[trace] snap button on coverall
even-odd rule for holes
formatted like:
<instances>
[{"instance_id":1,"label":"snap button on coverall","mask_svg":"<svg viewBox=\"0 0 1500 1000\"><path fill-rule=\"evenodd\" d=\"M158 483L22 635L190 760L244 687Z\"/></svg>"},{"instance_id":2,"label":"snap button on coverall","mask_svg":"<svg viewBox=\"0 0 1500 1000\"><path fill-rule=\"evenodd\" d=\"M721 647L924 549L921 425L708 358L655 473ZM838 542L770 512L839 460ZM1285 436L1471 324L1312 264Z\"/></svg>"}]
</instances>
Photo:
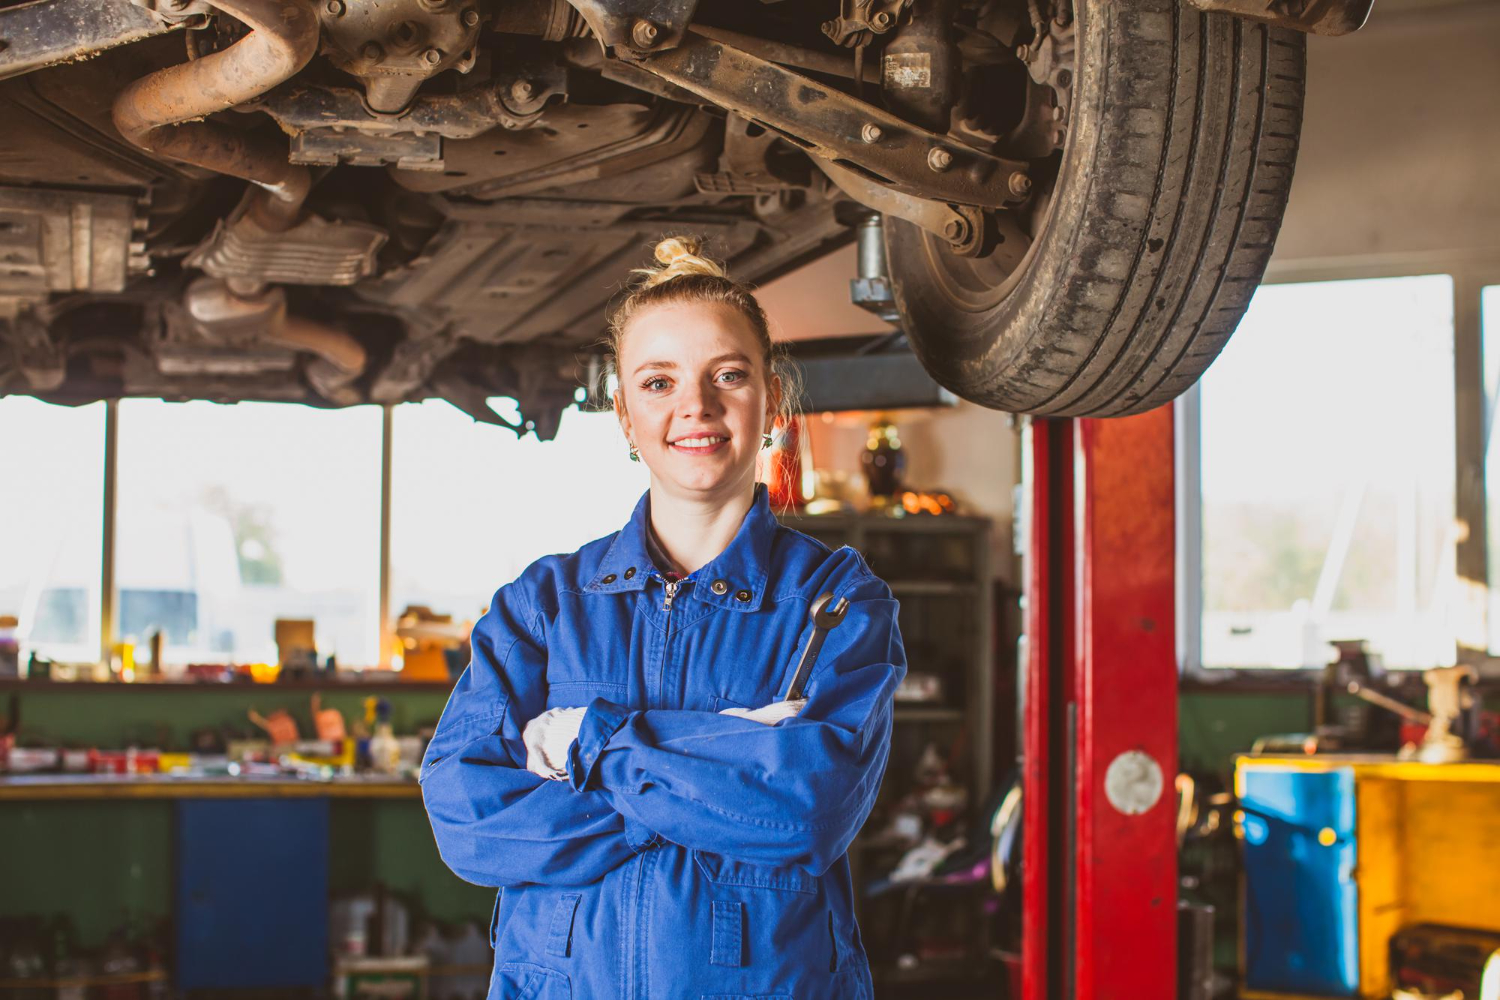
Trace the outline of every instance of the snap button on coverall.
<instances>
[{"instance_id":1,"label":"snap button on coverall","mask_svg":"<svg viewBox=\"0 0 1500 1000\"><path fill-rule=\"evenodd\" d=\"M854 549L829 547L778 523L759 484L752 507L726 551L670 589L648 554L649 492L622 530L566 555L544 557L499 591L472 633L473 660L457 683L423 761L422 794L441 855L452 871L470 882L500 888L490 929L497 956L489 1000L861 1000L872 992L868 962L857 930L847 848L872 807L888 760L894 692L906 669L894 598ZM828 635L806 689L802 713L771 726L718 712L729 707L759 707L781 698L811 629L809 604L828 590L851 601L846 618ZM527 770L522 728L549 707L588 707L563 780L546 780Z\"/></svg>"}]
</instances>

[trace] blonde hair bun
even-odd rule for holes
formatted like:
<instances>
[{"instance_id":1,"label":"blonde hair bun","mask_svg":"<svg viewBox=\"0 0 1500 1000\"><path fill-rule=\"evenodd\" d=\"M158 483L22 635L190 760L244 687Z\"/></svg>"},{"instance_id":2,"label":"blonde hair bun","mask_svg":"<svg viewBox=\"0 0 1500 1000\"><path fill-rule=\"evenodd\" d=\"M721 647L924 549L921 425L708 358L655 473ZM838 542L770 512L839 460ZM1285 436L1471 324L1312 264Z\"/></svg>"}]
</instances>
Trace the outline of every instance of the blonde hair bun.
<instances>
[{"instance_id":1,"label":"blonde hair bun","mask_svg":"<svg viewBox=\"0 0 1500 1000\"><path fill-rule=\"evenodd\" d=\"M701 255L701 242L692 236L673 236L660 240L653 249L654 259L663 266L659 268L639 268L632 272L644 276L639 286L643 291L679 277L693 276L726 277L726 272L718 263Z\"/></svg>"}]
</instances>

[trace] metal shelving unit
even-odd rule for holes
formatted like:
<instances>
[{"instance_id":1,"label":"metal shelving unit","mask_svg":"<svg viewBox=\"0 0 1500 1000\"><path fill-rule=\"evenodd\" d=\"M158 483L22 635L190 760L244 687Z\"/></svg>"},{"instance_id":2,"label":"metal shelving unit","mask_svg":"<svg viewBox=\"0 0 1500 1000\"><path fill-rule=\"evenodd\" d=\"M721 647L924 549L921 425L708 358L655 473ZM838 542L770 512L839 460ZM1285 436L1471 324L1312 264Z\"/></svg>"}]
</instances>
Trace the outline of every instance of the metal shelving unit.
<instances>
[{"instance_id":1,"label":"metal shelving unit","mask_svg":"<svg viewBox=\"0 0 1500 1000\"><path fill-rule=\"evenodd\" d=\"M782 515L780 521L835 548L846 543L862 553L874 572L886 582L902 606L900 619L911 671L931 671L935 665L922 660L924 650L935 645L922 628L933 604L950 599L965 608L966 629L951 638L951 660L943 674L948 683L941 703L897 702L895 713L896 724L968 724L972 753L970 779L971 805L977 806L992 787L993 679L993 580L991 564L991 523L987 518L956 515L899 517L842 514L817 516ZM913 644L913 635L922 635L923 641Z\"/></svg>"},{"instance_id":2,"label":"metal shelving unit","mask_svg":"<svg viewBox=\"0 0 1500 1000\"><path fill-rule=\"evenodd\" d=\"M782 516L781 522L835 547L847 544L859 550L901 604L900 622L910 672L936 673L942 681L942 699L934 702L896 701L891 755L882 791L870 821L851 847L849 857L867 943L885 928L869 924L876 904L866 896L867 877L884 872L905 849L876 842L870 836L884 820L883 808L906 793L917 757L929 741L946 750L963 743L963 771L955 761L952 778L968 787L970 823L993 789L994 677L994 585L991 562L991 525L988 519L956 515L897 517L875 515ZM983 975L986 962L933 958L914 968L898 967L895 954L880 954L876 948L870 955L881 994L957 976L970 982ZM989 953L988 925L971 910L976 897L972 892L931 895L928 906L947 907L956 923L973 928L975 955Z\"/></svg>"}]
</instances>

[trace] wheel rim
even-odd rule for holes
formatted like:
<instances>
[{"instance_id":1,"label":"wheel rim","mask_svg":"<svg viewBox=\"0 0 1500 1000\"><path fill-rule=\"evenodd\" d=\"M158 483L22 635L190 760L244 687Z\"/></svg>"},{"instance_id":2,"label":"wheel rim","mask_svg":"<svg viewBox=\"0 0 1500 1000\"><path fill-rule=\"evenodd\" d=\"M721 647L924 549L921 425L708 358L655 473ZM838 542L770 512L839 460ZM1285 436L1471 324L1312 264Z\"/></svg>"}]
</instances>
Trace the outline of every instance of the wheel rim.
<instances>
[{"instance_id":1,"label":"wheel rim","mask_svg":"<svg viewBox=\"0 0 1500 1000\"><path fill-rule=\"evenodd\" d=\"M998 250L985 257L968 257L953 252L949 243L925 231L920 231L920 261L929 281L940 290L946 300L965 312L981 313L993 310L1011 293L1028 266L1050 213L1051 198L1047 197L1047 209L1040 214L1040 225L1032 232L1027 232L1018 224L1008 228L1013 231L1007 240L1026 239L1026 247L1019 259Z\"/></svg>"},{"instance_id":2,"label":"wheel rim","mask_svg":"<svg viewBox=\"0 0 1500 1000\"><path fill-rule=\"evenodd\" d=\"M984 313L996 309L1014 290L1027 270L1050 222L1056 193L1073 139L1071 127L1065 134L1064 143L1052 157L1033 161L1048 169L1047 177L1037 187L1029 211L1024 214L1015 209L1004 210L985 223L997 226L1010 240L1025 239L1025 248L1018 258L1014 252L1005 252L1004 243L987 257L966 257L953 252L950 243L921 229L919 262L925 276L954 308L969 313ZM1074 95L1080 85L1080 68L1076 47L1069 70ZM1073 4L1074 24L1084 12Z\"/></svg>"}]
</instances>

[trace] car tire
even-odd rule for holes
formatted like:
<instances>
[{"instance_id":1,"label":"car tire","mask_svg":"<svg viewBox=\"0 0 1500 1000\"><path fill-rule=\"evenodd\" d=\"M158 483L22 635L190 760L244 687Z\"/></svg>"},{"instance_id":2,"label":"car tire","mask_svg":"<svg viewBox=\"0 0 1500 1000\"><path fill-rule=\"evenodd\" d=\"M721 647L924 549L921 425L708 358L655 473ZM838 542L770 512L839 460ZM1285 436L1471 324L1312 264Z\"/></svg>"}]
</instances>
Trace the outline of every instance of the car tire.
<instances>
[{"instance_id":1,"label":"car tire","mask_svg":"<svg viewBox=\"0 0 1500 1000\"><path fill-rule=\"evenodd\" d=\"M1228 15L1199 12L1178 0L1076 0L1076 68L1067 138L1048 203L1036 212L1030 244L1020 261L959 256L947 243L902 220L886 218L887 259L895 300L912 347L937 382L965 399L1004 411L1054 416L1099 417L1137 414L1169 401L1193 384L1223 348L1247 307L1268 262L1286 205L1300 129L1305 75L1305 37Z\"/></svg>"}]
</instances>

